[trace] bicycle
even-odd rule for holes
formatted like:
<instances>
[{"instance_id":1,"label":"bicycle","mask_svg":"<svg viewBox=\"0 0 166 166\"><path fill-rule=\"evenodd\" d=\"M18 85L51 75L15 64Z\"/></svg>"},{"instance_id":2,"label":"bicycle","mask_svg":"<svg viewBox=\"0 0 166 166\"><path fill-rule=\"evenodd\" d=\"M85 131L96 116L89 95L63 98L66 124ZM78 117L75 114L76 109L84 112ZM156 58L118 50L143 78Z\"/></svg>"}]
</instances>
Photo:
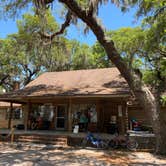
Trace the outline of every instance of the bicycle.
<instances>
[{"instance_id":1,"label":"bicycle","mask_svg":"<svg viewBox=\"0 0 166 166\"><path fill-rule=\"evenodd\" d=\"M108 146L114 149L116 149L120 147L125 148L126 148L131 151L135 151L137 149L138 145L137 141L133 140L132 141L129 137L129 134L124 135L126 136L120 136L118 135L114 137L114 138L109 141Z\"/></svg>"},{"instance_id":2,"label":"bicycle","mask_svg":"<svg viewBox=\"0 0 166 166\"><path fill-rule=\"evenodd\" d=\"M104 149L108 148L108 143L97 137L94 137L94 135L92 133L88 132L87 136L84 138L81 144L84 149L87 145L89 145L98 149Z\"/></svg>"}]
</instances>

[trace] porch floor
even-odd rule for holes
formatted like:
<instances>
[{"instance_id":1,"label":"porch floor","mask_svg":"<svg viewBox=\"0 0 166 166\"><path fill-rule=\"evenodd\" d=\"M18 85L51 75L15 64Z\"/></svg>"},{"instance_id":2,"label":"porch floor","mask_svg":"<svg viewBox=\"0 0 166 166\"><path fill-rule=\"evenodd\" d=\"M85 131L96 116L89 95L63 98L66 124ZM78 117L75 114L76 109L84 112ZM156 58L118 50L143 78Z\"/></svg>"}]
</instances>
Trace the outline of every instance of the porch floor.
<instances>
[{"instance_id":1,"label":"porch floor","mask_svg":"<svg viewBox=\"0 0 166 166\"><path fill-rule=\"evenodd\" d=\"M47 130L46 130L15 130L14 133L16 135L37 135L52 136L59 136L70 137L85 138L87 134L87 132L80 132L76 134L72 132L64 131ZM93 133L95 137L96 136L97 136L103 139L110 139L115 136L112 135L107 133ZM10 132L10 130L8 129L0 129L0 135L5 134L9 134Z\"/></svg>"},{"instance_id":2,"label":"porch floor","mask_svg":"<svg viewBox=\"0 0 166 166\"><path fill-rule=\"evenodd\" d=\"M42 142L43 139L48 144L50 139L51 140L50 144L54 140L53 145L56 141L58 144L58 141L64 141L64 139L66 139L67 145L76 146L78 145L79 146L82 141L82 139L86 137L87 133L85 132L80 132L76 134L71 132L65 131L46 130L15 130L14 133L16 140L14 141L18 141L21 140L26 142L27 141L34 142L32 141ZM136 140L138 144L138 148L141 149L153 149L155 145L155 138L154 134L143 132L138 132L128 131L129 134L130 132L130 138ZM100 138L104 140L110 140L116 136L106 133L93 133L94 137L96 137ZM0 129L0 135L10 135L10 133L11 131L7 129ZM10 141L10 136L9 139L6 141ZM0 141L4 141L2 140L0 139Z\"/></svg>"},{"instance_id":3,"label":"porch floor","mask_svg":"<svg viewBox=\"0 0 166 166\"><path fill-rule=\"evenodd\" d=\"M72 132L66 131L44 130L15 130L14 133L16 135L39 135L56 136L64 136L69 137L67 136L73 137L77 137L84 138L87 134L87 132L80 132L76 134ZM154 137L156 136L152 133L146 132L139 132L139 131L137 132L128 130L127 133L131 134L130 135L130 137ZM101 138L110 139L115 136L108 133L94 133L93 132L94 136L99 136ZM0 135L4 134L8 134L12 131L8 129L0 129Z\"/></svg>"}]
</instances>

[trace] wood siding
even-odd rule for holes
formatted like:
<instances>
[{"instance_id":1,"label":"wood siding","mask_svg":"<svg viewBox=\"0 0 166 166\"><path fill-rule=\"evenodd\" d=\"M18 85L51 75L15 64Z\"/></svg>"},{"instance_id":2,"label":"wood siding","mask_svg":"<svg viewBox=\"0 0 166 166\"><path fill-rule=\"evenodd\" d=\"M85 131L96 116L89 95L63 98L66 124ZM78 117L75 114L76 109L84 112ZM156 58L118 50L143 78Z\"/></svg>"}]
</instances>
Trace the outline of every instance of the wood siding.
<instances>
[{"instance_id":1,"label":"wood siding","mask_svg":"<svg viewBox=\"0 0 166 166\"><path fill-rule=\"evenodd\" d=\"M8 127L8 119L6 119L6 114L7 108L0 108L0 128L3 129L7 129ZM12 118L11 125L11 126L19 124L24 124L24 122L23 118L21 119L15 119L13 120Z\"/></svg>"},{"instance_id":2,"label":"wood siding","mask_svg":"<svg viewBox=\"0 0 166 166\"><path fill-rule=\"evenodd\" d=\"M98 110L99 108L98 114L99 112L98 119L99 117L98 121L98 125L100 129L100 131L105 132L107 132L107 127L109 126L111 118L111 116L116 116L117 120L117 124L119 132L120 133L122 134L125 133L126 129L125 122L126 117L125 119L125 103L117 103L113 102L109 101L111 102L106 102L100 103L98 107L99 107ZM118 111L118 105L121 105L122 107L122 116L119 116Z\"/></svg>"},{"instance_id":3,"label":"wood siding","mask_svg":"<svg viewBox=\"0 0 166 166\"><path fill-rule=\"evenodd\" d=\"M149 118L146 112L143 108L136 106L138 107L135 106L133 107L129 107L128 110L128 118L129 122L133 119L137 120L139 122L143 125L151 126L151 122L150 117Z\"/></svg>"}]
</instances>

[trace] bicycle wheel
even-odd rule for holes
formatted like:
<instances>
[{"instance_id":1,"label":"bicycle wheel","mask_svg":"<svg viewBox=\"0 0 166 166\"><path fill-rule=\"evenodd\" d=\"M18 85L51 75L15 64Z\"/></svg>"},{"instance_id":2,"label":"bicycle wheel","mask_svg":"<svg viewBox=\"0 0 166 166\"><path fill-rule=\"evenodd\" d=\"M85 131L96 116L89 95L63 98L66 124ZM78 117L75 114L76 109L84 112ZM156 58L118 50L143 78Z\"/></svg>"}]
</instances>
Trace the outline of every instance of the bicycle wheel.
<instances>
[{"instance_id":1,"label":"bicycle wheel","mask_svg":"<svg viewBox=\"0 0 166 166\"><path fill-rule=\"evenodd\" d=\"M138 145L138 143L134 140L129 140L127 143L127 148L132 151L135 151L137 149Z\"/></svg>"},{"instance_id":2,"label":"bicycle wheel","mask_svg":"<svg viewBox=\"0 0 166 166\"><path fill-rule=\"evenodd\" d=\"M114 149L116 149L118 146L116 142L117 141L111 140L110 141L108 145L110 147Z\"/></svg>"},{"instance_id":3,"label":"bicycle wheel","mask_svg":"<svg viewBox=\"0 0 166 166\"><path fill-rule=\"evenodd\" d=\"M99 145L99 147L103 149L107 149L108 147L108 143L107 143L103 141L101 141Z\"/></svg>"}]
</instances>

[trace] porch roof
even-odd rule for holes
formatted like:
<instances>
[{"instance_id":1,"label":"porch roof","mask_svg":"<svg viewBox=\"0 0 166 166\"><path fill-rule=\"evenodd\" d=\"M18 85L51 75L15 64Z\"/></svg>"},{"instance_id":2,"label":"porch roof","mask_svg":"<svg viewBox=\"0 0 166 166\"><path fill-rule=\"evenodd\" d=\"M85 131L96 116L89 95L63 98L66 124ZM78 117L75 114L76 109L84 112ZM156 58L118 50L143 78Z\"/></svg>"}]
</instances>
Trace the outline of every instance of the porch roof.
<instances>
[{"instance_id":1,"label":"porch roof","mask_svg":"<svg viewBox=\"0 0 166 166\"><path fill-rule=\"evenodd\" d=\"M130 90L125 80L120 74L116 67L112 67L114 68L95 69L85 70L66 71L58 72L47 72L41 75L33 81L31 82L23 89L0 95L0 100L4 101L8 99L13 100L18 98L23 100L24 99L36 97L43 98L63 96L65 97L70 96L84 96L88 97L95 96L101 97L106 96L116 96L117 98L117 95L123 96L130 95Z\"/></svg>"},{"instance_id":2,"label":"porch roof","mask_svg":"<svg viewBox=\"0 0 166 166\"><path fill-rule=\"evenodd\" d=\"M10 103L8 102L0 102L0 108L6 108L10 107ZM13 107L21 107L21 105L19 104L13 104Z\"/></svg>"}]
</instances>

